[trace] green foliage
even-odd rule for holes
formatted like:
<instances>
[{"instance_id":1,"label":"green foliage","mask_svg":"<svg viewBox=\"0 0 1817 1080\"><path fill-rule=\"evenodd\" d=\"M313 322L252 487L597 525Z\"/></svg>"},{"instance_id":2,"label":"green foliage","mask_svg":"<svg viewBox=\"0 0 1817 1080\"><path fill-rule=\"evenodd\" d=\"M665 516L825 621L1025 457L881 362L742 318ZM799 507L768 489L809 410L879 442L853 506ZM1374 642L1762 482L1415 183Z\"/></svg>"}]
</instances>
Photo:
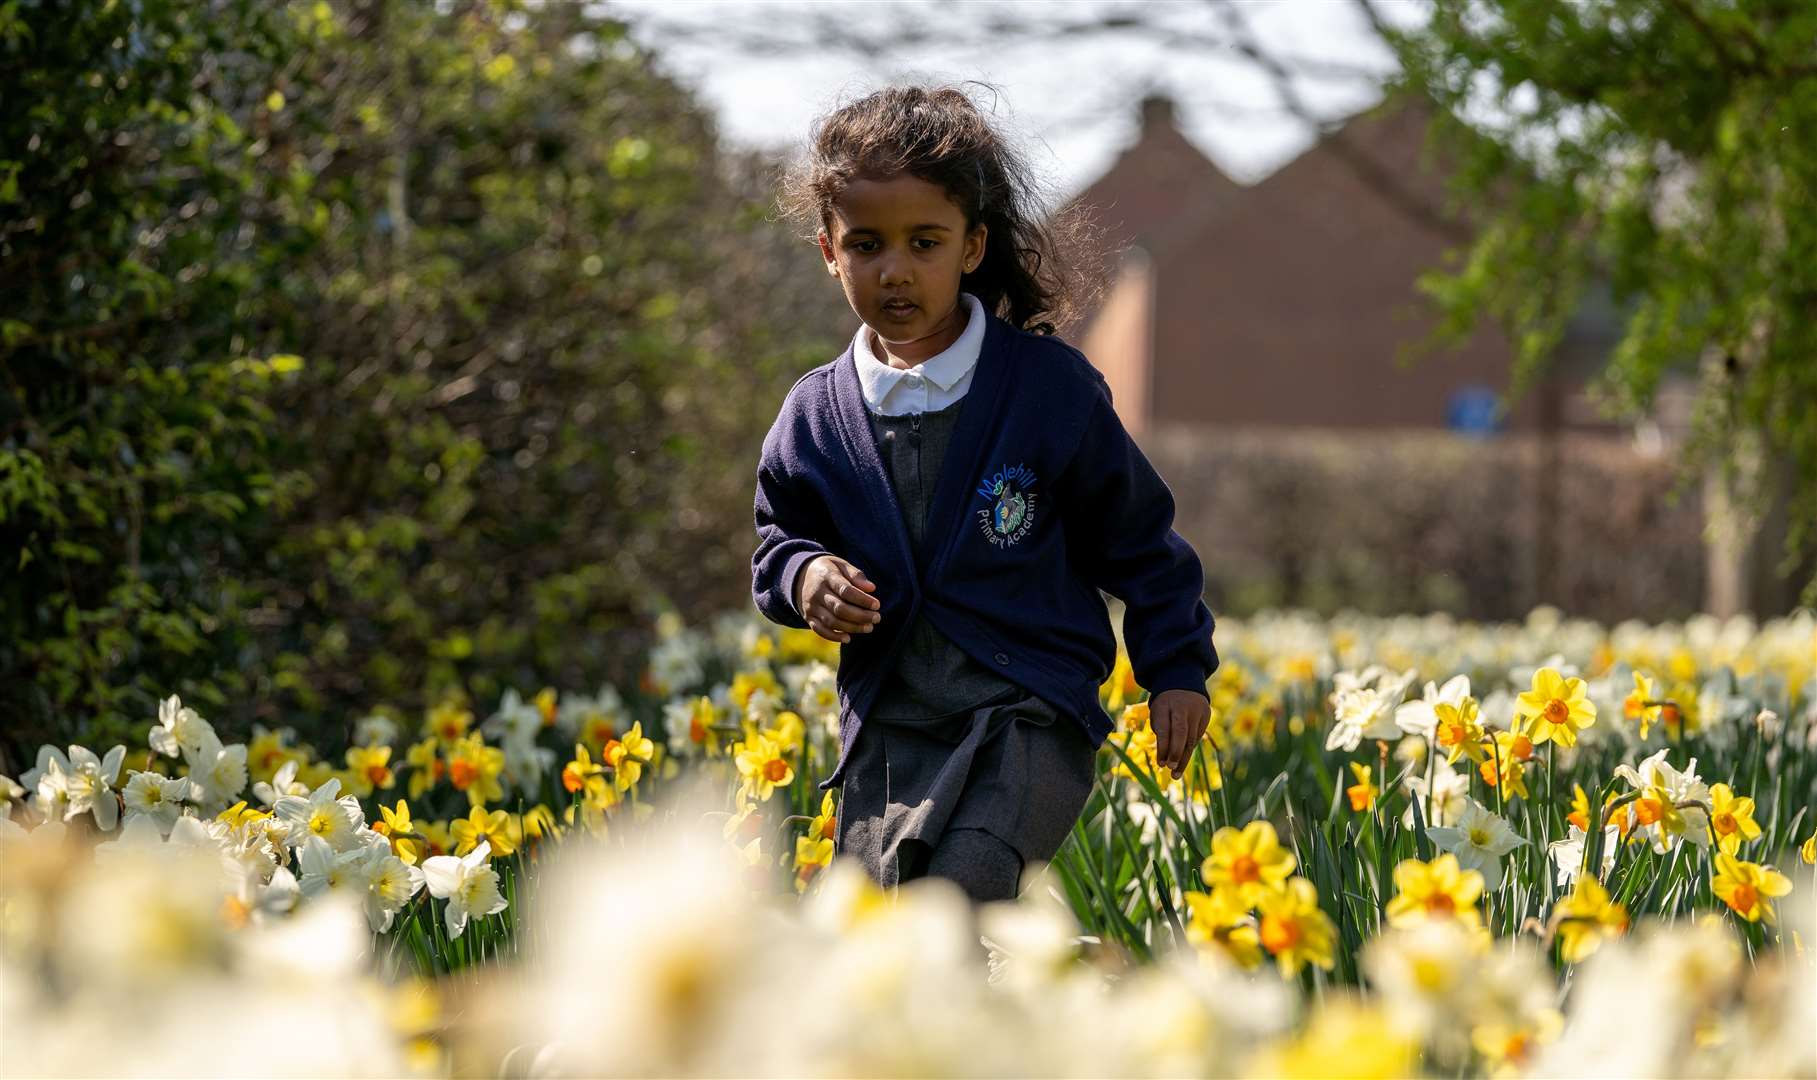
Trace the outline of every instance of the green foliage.
<instances>
[{"instance_id":1,"label":"green foliage","mask_svg":"<svg viewBox=\"0 0 1817 1080\"><path fill-rule=\"evenodd\" d=\"M89 0L76 15L16 3L0 6L7 158L0 161L6 289L0 310L0 551L6 552L0 702L12 751L79 733L103 742L151 721L157 698L175 691L229 728L290 721L330 741L376 702L412 708L456 685L487 699L505 685L584 685L633 677L625 662L660 607L701 614L745 600L750 543L749 462L789 380L832 347L797 328L824 318L837 291L766 280L788 241L750 210L764 197L764 165L723 155L705 113L611 20L580 5L511 3L120 4Z\"/></svg>"},{"instance_id":2,"label":"green foliage","mask_svg":"<svg viewBox=\"0 0 1817 1080\"><path fill-rule=\"evenodd\" d=\"M1430 274L1425 282L1444 315L1442 330L1456 336L1485 318L1500 322L1517 346L1517 384L1529 385L1547 362L1588 281L1604 277L1630 312L1624 334L1601 374L1598 386L1619 409L1643 410L1673 369L1701 369L1703 384L1692 457L1732 458L1740 434L1759 438L1768 460L1783 462L1792 486L1785 574L1817 546L1817 299L1817 108L1817 6L1698 1L1606 0L1578 5L1541 0L1440 1L1426 26L1382 31L1404 66L1401 83L1437 104L1443 130L1462 153L1457 194L1482 213L1484 225L1456 272ZM1511 118L1499 123L1472 122L1486 105ZM1805 587L1803 603L1817 603L1816 576Z\"/></svg>"},{"instance_id":3,"label":"green foliage","mask_svg":"<svg viewBox=\"0 0 1817 1080\"><path fill-rule=\"evenodd\" d=\"M244 100L263 91L258 69L280 53L283 35L261 3L228 3L210 12L186 3L91 4L79 15L0 5L0 54L5 56L0 170L0 507L0 714L15 745L28 745L92 721L104 733L123 734L129 718L155 716L157 698L175 691L207 708L240 693L231 632L240 584L227 568L244 556L247 530L285 506L298 477L268 458L269 386L293 376L290 365L259 360L242 315L256 274L256 253L237 242L236 229L255 196L253 139L230 117Z\"/></svg>"},{"instance_id":4,"label":"green foliage","mask_svg":"<svg viewBox=\"0 0 1817 1080\"><path fill-rule=\"evenodd\" d=\"M777 295L747 251L762 226L736 223L746 200L729 190L708 119L614 24L573 5L469 5L444 15L415 4L368 4L330 20L304 20L303 33L325 43L290 63L280 85L290 103L269 127L270 155L305 173L279 204L285 217L308 224L318 242L272 275L273 314L310 367L279 396L287 443L318 480L305 512L273 533L262 646L284 673L272 685L308 710L351 718L373 700L412 701L459 685L490 699L505 685L583 684L636 677L622 660L661 605L715 611L748 595L749 469L772 411L751 406L777 397L814 352L784 349L766 302Z\"/></svg>"}]
</instances>

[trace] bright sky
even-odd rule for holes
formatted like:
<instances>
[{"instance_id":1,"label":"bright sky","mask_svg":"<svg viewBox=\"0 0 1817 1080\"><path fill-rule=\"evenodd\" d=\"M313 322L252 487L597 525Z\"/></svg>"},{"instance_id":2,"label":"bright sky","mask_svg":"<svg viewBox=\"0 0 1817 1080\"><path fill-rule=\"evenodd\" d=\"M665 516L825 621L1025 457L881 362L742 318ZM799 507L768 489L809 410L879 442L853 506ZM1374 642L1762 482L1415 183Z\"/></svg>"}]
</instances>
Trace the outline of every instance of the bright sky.
<instances>
[{"instance_id":1,"label":"bright sky","mask_svg":"<svg viewBox=\"0 0 1817 1080\"><path fill-rule=\"evenodd\" d=\"M724 137L736 144L784 149L801 145L816 115L900 77L920 76L943 80L986 79L1003 90L997 114L1063 198L1097 178L1136 137L1136 102L1150 86L1175 98L1183 131L1207 156L1238 181L1251 183L1310 146L1314 134L1284 107L1272 79L1263 69L1226 46L1164 42L1158 38L1093 34L1046 46L994 37L976 26L981 19L1016 19L1038 27L1127 12L1226 41L1231 35L1214 10L1199 4L1131 4L1114 0L974 0L964 3L911 0L826 0L820 3L676 3L671 0L616 0L607 7L632 21L634 36L657 47L667 69L697 90L719 115ZM1307 107L1322 117L1342 117L1368 107L1381 97L1376 80L1392 62L1352 0L1274 0L1241 4L1241 13L1260 45L1272 54L1341 67L1351 72L1299 76L1295 84ZM754 33L795 34L812 19L873 34L905 17L967 25L957 49L910 48L883 60L801 47L756 56L737 45ZM1394 22L1418 22L1425 16L1420 0L1377 0ZM685 40L662 30L661 26L684 28Z\"/></svg>"}]
</instances>

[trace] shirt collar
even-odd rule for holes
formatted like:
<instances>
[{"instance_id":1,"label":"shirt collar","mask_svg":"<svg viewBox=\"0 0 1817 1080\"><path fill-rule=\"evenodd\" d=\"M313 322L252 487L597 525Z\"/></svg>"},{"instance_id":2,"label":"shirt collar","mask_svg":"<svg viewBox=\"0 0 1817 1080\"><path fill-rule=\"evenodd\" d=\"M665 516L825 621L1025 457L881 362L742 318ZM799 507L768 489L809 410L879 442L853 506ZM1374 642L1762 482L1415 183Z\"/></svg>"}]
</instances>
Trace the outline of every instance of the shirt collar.
<instances>
[{"instance_id":1,"label":"shirt collar","mask_svg":"<svg viewBox=\"0 0 1817 1080\"><path fill-rule=\"evenodd\" d=\"M858 375L867 400L875 402L911 371L917 371L942 390L951 389L976 365L985 335L985 321L982 303L975 295L962 291L959 295L968 308L968 321L960 336L942 352L908 370L894 368L882 361L872 348L867 333L868 326L861 324L854 338L853 352Z\"/></svg>"}]
</instances>

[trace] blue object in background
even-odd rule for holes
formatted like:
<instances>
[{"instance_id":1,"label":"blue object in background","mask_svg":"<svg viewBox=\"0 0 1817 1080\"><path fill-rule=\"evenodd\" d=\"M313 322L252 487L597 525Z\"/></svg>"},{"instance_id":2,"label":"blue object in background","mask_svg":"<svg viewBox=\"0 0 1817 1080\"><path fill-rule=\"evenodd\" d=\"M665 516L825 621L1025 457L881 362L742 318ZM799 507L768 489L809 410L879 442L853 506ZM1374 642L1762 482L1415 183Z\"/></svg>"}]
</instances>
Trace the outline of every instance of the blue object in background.
<instances>
[{"instance_id":1,"label":"blue object in background","mask_svg":"<svg viewBox=\"0 0 1817 1080\"><path fill-rule=\"evenodd\" d=\"M1497 433L1501 426L1496 414L1499 398L1495 390L1478 384L1458 388L1450 395L1446 409L1446 420L1448 429L1473 436L1482 437Z\"/></svg>"}]
</instances>

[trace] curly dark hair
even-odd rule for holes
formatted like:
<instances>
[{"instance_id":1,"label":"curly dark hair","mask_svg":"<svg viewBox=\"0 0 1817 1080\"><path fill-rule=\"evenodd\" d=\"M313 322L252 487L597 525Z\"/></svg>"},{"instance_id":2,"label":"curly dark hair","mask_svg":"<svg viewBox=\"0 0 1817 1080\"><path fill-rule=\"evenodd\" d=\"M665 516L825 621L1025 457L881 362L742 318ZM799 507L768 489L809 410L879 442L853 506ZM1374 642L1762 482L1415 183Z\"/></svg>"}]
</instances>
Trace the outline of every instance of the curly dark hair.
<instances>
[{"instance_id":1,"label":"curly dark hair","mask_svg":"<svg viewBox=\"0 0 1817 1080\"><path fill-rule=\"evenodd\" d=\"M884 179L906 173L941 186L965 214L968 231L981 222L987 226L986 252L976 269L961 277L961 288L981 299L984 309L1025 330L1048 335L1076 320L1096 287L1087 285L1079 264L1094 261L1097 236L1085 208L1076 201L1050 216L1039 211L1035 174L969 97L955 86L898 85L879 90L824 115L815 122L806 153L785 172L777 208L807 230L804 238L812 241L820 228L830 228L832 205L852 179Z\"/></svg>"}]
</instances>

